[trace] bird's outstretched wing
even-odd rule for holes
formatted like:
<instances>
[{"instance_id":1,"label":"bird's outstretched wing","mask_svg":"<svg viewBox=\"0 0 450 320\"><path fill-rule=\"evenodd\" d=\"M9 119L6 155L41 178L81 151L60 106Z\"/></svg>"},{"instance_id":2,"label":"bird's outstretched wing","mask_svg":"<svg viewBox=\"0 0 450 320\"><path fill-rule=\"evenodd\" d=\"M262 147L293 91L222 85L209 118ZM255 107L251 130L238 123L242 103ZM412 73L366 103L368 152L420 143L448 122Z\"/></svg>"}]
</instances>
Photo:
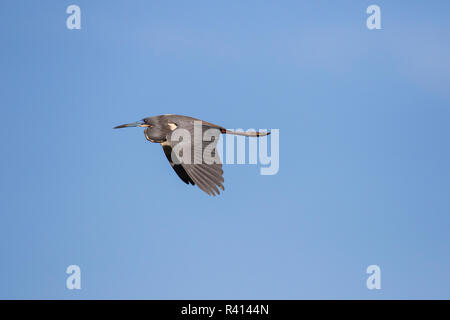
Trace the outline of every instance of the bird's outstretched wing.
<instances>
[{"instance_id":1,"label":"bird's outstretched wing","mask_svg":"<svg viewBox=\"0 0 450 320\"><path fill-rule=\"evenodd\" d=\"M209 130L212 136L210 141L204 141L201 134L200 136L194 136L194 127L193 123L188 122L180 124L180 128L187 130L190 134L191 140L183 138L181 141L173 141L173 135L169 134L166 141L161 143L165 154L171 165L181 180L187 183L195 184L206 193L214 196L220 194L219 188L224 190L223 181L224 183L222 164L216 150L218 139L220 134L220 130L206 125L202 125L202 132ZM183 157L182 152L189 149L191 157ZM207 160L205 155L210 155Z\"/></svg>"}]
</instances>

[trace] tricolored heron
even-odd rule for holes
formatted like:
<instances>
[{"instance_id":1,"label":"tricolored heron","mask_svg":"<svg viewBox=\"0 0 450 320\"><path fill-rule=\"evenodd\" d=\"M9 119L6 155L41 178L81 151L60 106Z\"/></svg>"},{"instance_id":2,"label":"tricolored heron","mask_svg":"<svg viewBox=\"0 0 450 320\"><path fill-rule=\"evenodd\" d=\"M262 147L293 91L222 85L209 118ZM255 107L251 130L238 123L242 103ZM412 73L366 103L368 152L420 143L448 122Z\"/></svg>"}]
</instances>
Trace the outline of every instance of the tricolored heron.
<instances>
[{"instance_id":1,"label":"tricolored heron","mask_svg":"<svg viewBox=\"0 0 450 320\"><path fill-rule=\"evenodd\" d=\"M187 184L197 185L202 190L208 194L213 196L220 194L219 189L224 190L223 184L224 180L223 175L222 165L216 151L219 134L230 134L254 137L264 136L270 134L270 132L238 132L228 130L221 126L190 117L179 115L167 114L145 118L137 122L117 126L113 129L129 127L145 127L144 133L147 140L154 143L160 143L169 162L172 167L181 180ZM184 144L177 147L187 147L191 154L187 161L182 159L182 152L177 154L173 152L175 148L182 149L176 147L179 143ZM183 137L183 140L172 139L174 132L180 129L184 129L191 141L186 141L186 133ZM199 134L196 130L199 126L202 132L209 132L215 139L204 140L203 133L198 137L194 137ZM208 146L214 159L214 162L203 160ZM195 141L191 142L193 136Z\"/></svg>"}]
</instances>

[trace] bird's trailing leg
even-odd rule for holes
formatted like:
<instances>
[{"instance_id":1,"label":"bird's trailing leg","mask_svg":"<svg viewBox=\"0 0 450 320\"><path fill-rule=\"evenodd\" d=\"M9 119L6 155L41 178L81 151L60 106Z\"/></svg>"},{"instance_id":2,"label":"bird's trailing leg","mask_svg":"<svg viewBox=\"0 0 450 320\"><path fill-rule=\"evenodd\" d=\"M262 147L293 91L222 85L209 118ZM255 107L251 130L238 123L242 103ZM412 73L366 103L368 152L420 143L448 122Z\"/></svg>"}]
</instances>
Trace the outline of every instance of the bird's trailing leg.
<instances>
[{"instance_id":1,"label":"bird's trailing leg","mask_svg":"<svg viewBox=\"0 0 450 320\"><path fill-rule=\"evenodd\" d=\"M221 129L221 133L224 134L240 135L241 136L254 137L265 136L270 135L270 132L258 132L260 131L252 132L242 132L229 130L225 129Z\"/></svg>"}]
</instances>

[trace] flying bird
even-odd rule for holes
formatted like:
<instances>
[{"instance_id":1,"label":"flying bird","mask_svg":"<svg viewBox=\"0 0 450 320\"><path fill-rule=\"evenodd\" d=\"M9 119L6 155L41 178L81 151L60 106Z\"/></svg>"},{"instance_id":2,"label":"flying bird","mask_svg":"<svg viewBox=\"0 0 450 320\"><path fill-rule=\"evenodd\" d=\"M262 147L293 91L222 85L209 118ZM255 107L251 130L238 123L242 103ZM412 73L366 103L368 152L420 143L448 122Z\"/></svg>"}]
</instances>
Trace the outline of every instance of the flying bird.
<instances>
[{"instance_id":1,"label":"flying bird","mask_svg":"<svg viewBox=\"0 0 450 320\"><path fill-rule=\"evenodd\" d=\"M147 140L154 143L160 143L167 159L174 170L181 180L187 184L196 185L203 191L209 195L216 195L220 194L219 188L224 190L224 182L222 164L216 151L219 134L229 134L253 137L266 136L271 132L239 132L228 130L221 126L217 125L194 118L180 115L167 114L152 117L148 117L136 122L117 126L114 129L130 127L145 127L144 133ZM203 132L208 132L208 134L209 140L204 137ZM210 153L210 160L204 157ZM198 129L201 129L199 136Z\"/></svg>"}]
</instances>

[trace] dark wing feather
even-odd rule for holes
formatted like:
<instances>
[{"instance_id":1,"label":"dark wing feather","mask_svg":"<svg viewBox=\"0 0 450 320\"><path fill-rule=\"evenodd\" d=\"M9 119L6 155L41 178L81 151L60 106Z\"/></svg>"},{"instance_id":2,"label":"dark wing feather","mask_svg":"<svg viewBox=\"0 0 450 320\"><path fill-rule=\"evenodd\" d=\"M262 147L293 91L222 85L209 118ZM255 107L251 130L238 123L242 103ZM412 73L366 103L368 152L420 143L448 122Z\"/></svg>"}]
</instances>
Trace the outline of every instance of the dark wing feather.
<instances>
[{"instance_id":1,"label":"dark wing feather","mask_svg":"<svg viewBox=\"0 0 450 320\"><path fill-rule=\"evenodd\" d=\"M223 181L224 183L223 172L221 169L220 171L210 168L215 165L203 164L182 164L188 174L192 178L199 188L208 194L214 196L220 194L219 188L224 190Z\"/></svg>"},{"instance_id":2,"label":"dark wing feather","mask_svg":"<svg viewBox=\"0 0 450 320\"><path fill-rule=\"evenodd\" d=\"M171 153L172 155L172 148L171 146L166 144L162 144L163 151L167 158L170 164L181 180L187 184L191 183L189 184L195 185L194 181L190 178L186 171L181 164L175 164L173 163Z\"/></svg>"},{"instance_id":3,"label":"dark wing feather","mask_svg":"<svg viewBox=\"0 0 450 320\"><path fill-rule=\"evenodd\" d=\"M213 128L215 136L214 141L203 141L201 137L195 137L197 139L194 142L187 146L191 151L191 160L189 163L185 163L178 161L172 162L172 156L176 156L172 151L175 145L186 143L186 142L172 141L170 135L167 136L166 142L164 142L163 147L165 154L172 166L179 176L184 182L191 180L191 184L196 184L201 190L210 195L214 196L220 194L220 189L224 190L223 181L224 183L222 164L218 156L216 148L219 136L221 132L218 128ZM214 163L208 164L203 161L203 155L204 151L209 145L209 150L213 150ZM179 121L178 126L189 131L192 137L194 137L194 123L190 121L183 122ZM202 125L202 133L211 128L210 126ZM195 163L194 159L201 160L200 163ZM197 145L201 146L201 148L195 147ZM181 158L177 156L177 160ZM168 146L165 149L164 145Z\"/></svg>"}]
</instances>

